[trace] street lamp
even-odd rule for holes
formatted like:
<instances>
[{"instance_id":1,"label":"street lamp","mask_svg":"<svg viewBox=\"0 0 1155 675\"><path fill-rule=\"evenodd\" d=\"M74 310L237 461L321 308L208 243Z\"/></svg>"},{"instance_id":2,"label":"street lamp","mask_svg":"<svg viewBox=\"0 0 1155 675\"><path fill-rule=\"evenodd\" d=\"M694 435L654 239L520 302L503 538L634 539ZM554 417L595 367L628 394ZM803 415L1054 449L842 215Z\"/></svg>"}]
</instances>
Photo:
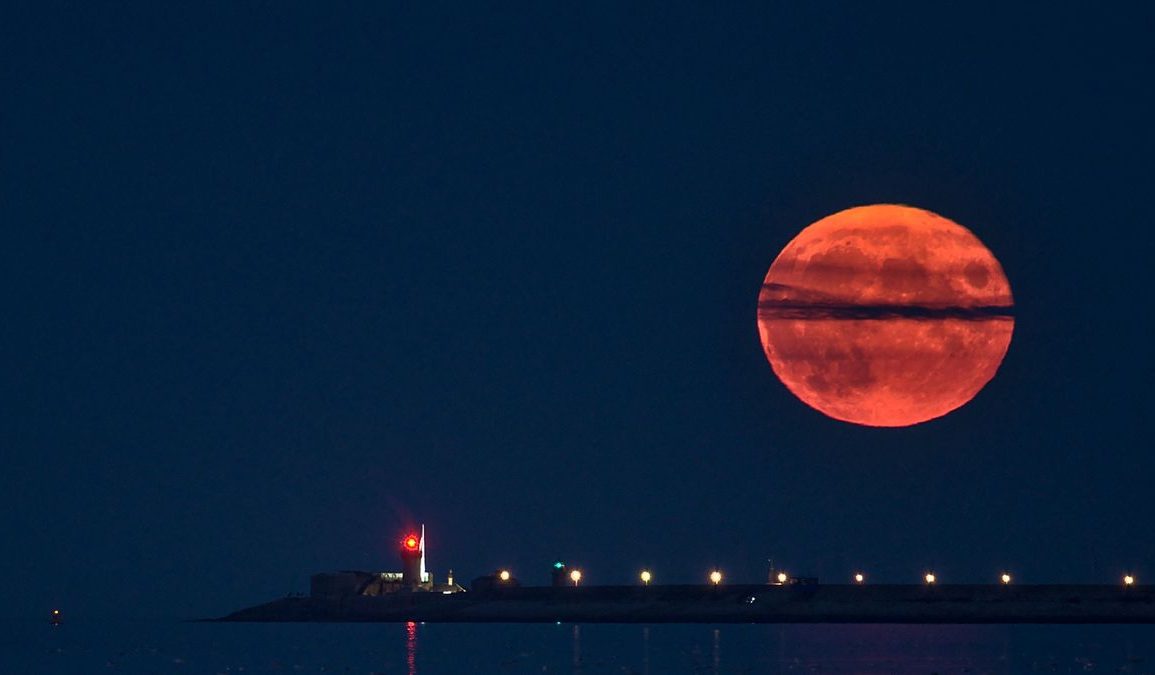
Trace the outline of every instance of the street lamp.
<instances>
[{"instance_id":1,"label":"street lamp","mask_svg":"<svg viewBox=\"0 0 1155 675\"><path fill-rule=\"evenodd\" d=\"M575 569L570 572L569 576L575 586L578 585L582 577L582 573L579 569Z\"/></svg>"},{"instance_id":2,"label":"street lamp","mask_svg":"<svg viewBox=\"0 0 1155 675\"><path fill-rule=\"evenodd\" d=\"M1004 572L1000 578L1002 584L1007 585L1011 584L1012 579L1011 574Z\"/></svg>"},{"instance_id":3,"label":"street lamp","mask_svg":"<svg viewBox=\"0 0 1155 675\"><path fill-rule=\"evenodd\" d=\"M511 578L511 574L509 570L504 569L499 572L498 576L501 582L508 582Z\"/></svg>"},{"instance_id":4,"label":"street lamp","mask_svg":"<svg viewBox=\"0 0 1155 675\"><path fill-rule=\"evenodd\" d=\"M784 584L788 581L789 577L786 572L779 572L776 576L777 582L780 584Z\"/></svg>"},{"instance_id":5,"label":"street lamp","mask_svg":"<svg viewBox=\"0 0 1155 675\"><path fill-rule=\"evenodd\" d=\"M924 579L927 585L932 585L936 583L936 576L933 572L929 572L925 574Z\"/></svg>"},{"instance_id":6,"label":"street lamp","mask_svg":"<svg viewBox=\"0 0 1155 675\"><path fill-rule=\"evenodd\" d=\"M853 579L856 584L863 584L865 579L864 575L859 572L854 575Z\"/></svg>"},{"instance_id":7,"label":"street lamp","mask_svg":"<svg viewBox=\"0 0 1155 675\"><path fill-rule=\"evenodd\" d=\"M1135 585L1135 580L1134 576L1130 574L1126 574L1123 579L1124 586L1129 587Z\"/></svg>"},{"instance_id":8,"label":"street lamp","mask_svg":"<svg viewBox=\"0 0 1155 675\"><path fill-rule=\"evenodd\" d=\"M721 583L723 576L719 570L715 569L710 573L709 578L710 582L714 585L717 586Z\"/></svg>"},{"instance_id":9,"label":"street lamp","mask_svg":"<svg viewBox=\"0 0 1155 675\"><path fill-rule=\"evenodd\" d=\"M651 572L648 570L642 570L640 574L640 579L643 584L648 586L652 578Z\"/></svg>"}]
</instances>

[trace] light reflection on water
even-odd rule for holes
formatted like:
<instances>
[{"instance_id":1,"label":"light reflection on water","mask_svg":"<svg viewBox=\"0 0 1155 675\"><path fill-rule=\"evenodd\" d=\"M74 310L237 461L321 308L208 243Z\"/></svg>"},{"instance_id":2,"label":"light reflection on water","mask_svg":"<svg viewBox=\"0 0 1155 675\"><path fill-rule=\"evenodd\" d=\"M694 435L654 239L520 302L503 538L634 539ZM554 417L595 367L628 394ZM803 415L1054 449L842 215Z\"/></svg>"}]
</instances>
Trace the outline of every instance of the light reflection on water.
<instances>
[{"instance_id":1,"label":"light reflection on water","mask_svg":"<svg viewBox=\"0 0 1155 675\"><path fill-rule=\"evenodd\" d=\"M717 674L719 672L720 664L720 629L716 628L713 630L712 653L712 659L713 673Z\"/></svg>"},{"instance_id":2,"label":"light reflection on water","mask_svg":"<svg viewBox=\"0 0 1155 675\"><path fill-rule=\"evenodd\" d=\"M1155 673L1155 626L692 625L455 624L191 624L171 622L73 622L54 630L44 622L7 623L0 634L0 673L365 673L423 675L550 673L592 675L600 673L628 675L763 673L883 674L976 673Z\"/></svg>"},{"instance_id":3,"label":"light reflection on water","mask_svg":"<svg viewBox=\"0 0 1155 675\"><path fill-rule=\"evenodd\" d=\"M985 626L931 625L652 625L541 625L501 624L475 626L422 625L418 629L439 636L434 646L420 655L418 671L426 675L454 672L454 667L485 673L485 663L465 661L453 645L477 644L476 639L509 656L501 662L501 673L542 672L584 674L598 672L638 674L687 672L715 675L726 673L843 673L891 675L942 673L1098 672L1155 673L1155 626ZM555 657L569 653L568 665Z\"/></svg>"},{"instance_id":4,"label":"light reflection on water","mask_svg":"<svg viewBox=\"0 0 1155 675\"><path fill-rule=\"evenodd\" d=\"M416 675L417 639L417 624L411 621L406 623L406 662L408 671L408 675Z\"/></svg>"},{"instance_id":5,"label":"light reflection on water","mask_svg":"<svg viewBox=\"0 0 1155 675\"><path fill-rule=\"evenodd\" d=\"M649 675L650 673L649 648L650 634L650 630L649 626L642 626L642 671L643 675Z\"/></svg>"},{"instance_id":6,"label":"light reflection on water","mask_svg":"<svg viewBox=\"0 0 1155 675\"><path fill-rule=\"evenodd\" d=\"M573 654L572 659L573 673L580 673L582 666L581 661L581 625L575 624L572 628L572 652Z\"/></svg>"}]
</instances>

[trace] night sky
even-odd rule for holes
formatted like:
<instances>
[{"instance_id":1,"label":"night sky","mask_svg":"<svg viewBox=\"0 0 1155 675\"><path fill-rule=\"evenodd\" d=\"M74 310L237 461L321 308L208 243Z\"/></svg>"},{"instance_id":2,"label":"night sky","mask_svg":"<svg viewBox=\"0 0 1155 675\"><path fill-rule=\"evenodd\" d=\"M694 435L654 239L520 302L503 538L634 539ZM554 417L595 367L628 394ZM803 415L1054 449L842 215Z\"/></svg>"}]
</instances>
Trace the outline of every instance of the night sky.
<instances>
[{"instance_id":1,"label":"night sky","mask_svg":"<svg viewBox=\"0 0 1155 675\"><path fill-rule=\"evenodd\" d=\"M589 583L630 583L645 564L660 582L700 582L715 563L733 580L764 581L768 557L791 571L841 583L860 568L874 581L913 582L930 566L943 582L990 582L1004 566L1025 582L1116 582L1126 570L1155 583L1152 313L1153 10L980 7L714 6L710 3L616 3L486 9L406 3L55 3L14 2L0 20L0 224L3 228L3 398L0 402L0 524L5 615L41 616L56 605L72 615L208 616L306 589L311 572L342 569L397 570L396 542L409 524L427 524L429 567L465 580L507 565L527 583L544 583L557 556L584 568ZM917 204L968 226L1002 261L1015 295L1016 333L999 374L971 403L943 418L905 429L868 429L831 420L800 402L773 375L759 344L755 313L762 279L778 251L808 223L849 206L879 202Z\"/></svg>"}]
</instances>

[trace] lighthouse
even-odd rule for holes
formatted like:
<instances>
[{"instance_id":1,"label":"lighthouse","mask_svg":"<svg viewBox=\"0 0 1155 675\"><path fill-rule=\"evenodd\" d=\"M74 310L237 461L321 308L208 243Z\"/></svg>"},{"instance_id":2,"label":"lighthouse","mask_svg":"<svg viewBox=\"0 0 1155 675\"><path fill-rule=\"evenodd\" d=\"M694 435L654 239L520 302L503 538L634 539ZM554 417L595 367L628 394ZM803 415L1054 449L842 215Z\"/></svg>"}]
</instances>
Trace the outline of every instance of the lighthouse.
<instances>
[{"instance_id":1,"label":"lighthouse","mask_svg":"<svg viewBox=\"0 0 1155 675\"><path fill-rule=\"evenodd\" d=\"M452 570L446 583L434 583L433 574L428 571L425 558L426 548L424 525L404 530L405 534L398 539L396 545L401 564L400 571L369 572L355 571L346 571L334 573L318 573L311 577L310 595L314 597L340 597L354 595L375 597L400 592L429 592L443 594L457 593L466 590L452 580Z\"/></svg>"},{"instance_id":2,"label":"lighthouse","mask_svg":"<svg viewBox=\"0 0 1155 675\"><path fill-rule=\"evenodd\" d=\"M415 532L411 532L401 539L400 546L400 554L402 565L402 585L410 587L416 587L424 581L424 547L423 536Z\"/></svg>"}]
</instances>

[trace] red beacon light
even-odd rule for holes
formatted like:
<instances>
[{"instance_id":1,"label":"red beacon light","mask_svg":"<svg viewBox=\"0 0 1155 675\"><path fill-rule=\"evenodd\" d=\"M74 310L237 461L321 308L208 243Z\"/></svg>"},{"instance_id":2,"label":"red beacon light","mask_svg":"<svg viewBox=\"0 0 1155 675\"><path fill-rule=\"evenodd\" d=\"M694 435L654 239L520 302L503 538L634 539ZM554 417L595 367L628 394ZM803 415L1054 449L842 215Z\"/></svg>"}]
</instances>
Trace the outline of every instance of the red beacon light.
<instances>
[{"instance_id":1,"label":"red beacon light","mask_svg":"<svg viewBox=\"0 0 1155 675\"><path fill-rule=\"evenodd\" d=\"M413 551L417 550L419 547L419 539L415 534L410 534L402 540L402 545L406 550Z\"/></svg>"}]
</instances>

